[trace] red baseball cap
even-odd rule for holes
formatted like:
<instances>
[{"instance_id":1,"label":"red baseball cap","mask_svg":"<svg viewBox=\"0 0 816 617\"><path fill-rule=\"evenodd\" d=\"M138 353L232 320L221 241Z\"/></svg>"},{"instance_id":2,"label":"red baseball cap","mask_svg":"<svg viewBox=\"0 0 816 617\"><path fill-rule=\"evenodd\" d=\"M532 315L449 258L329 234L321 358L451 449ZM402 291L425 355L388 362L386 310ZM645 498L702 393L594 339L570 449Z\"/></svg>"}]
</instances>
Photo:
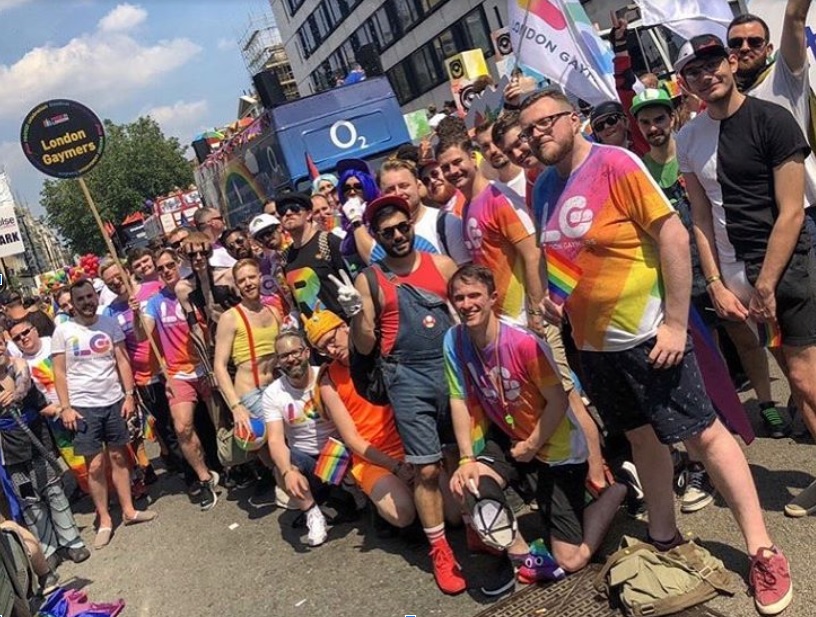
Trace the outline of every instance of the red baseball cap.
<instances>
[{"instance_id":1,"label":"red baseball cap","mask_svg":"<svg viewBox=\"0 0 816 617\"><path fill-rule=\"evenodd\" d=\"M403 198L397 195L385 195L374 200L367 205L363 215L363 220L365 224L370 226L376 215L381 209L387 206L393 206L404 213L410 218L411 214L411 209L409 203Z\"/></svg>"}]
</instances>

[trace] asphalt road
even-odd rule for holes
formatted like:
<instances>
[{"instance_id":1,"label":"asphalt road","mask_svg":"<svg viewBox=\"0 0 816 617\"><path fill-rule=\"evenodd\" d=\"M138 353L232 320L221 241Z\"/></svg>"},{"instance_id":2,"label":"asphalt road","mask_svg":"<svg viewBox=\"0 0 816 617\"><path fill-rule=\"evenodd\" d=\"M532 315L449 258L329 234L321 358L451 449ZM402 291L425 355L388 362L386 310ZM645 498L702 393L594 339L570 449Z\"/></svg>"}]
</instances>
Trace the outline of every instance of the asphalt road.
<instances>
[{"instance_id":1,"label":"asphalt road","mask_svg":"<svg viewBox=\"0 0 816 617\"><path fill-rule=\"evenodd\" d=\"M272 614L277 617L438 616L469 617L491 604L475 590L452 598L442 595L434 585L424 541L377 540L364 521L332 527L328 543L312 550L304 545L305 529L292 529L293 513L271 508L257 510L246 503L251 490L235 492L229 500L224 490L215 509L204 514L188 501L179 478L165 475L151 489L152 507L160 513L156 522L117 530L110 545L82 564L63 564L58 571L64 585L85 588L92 600L126 599L126 616L197 617L253 617ZM809 617L815 613L816 561L813 555L816 526L814 517L796 520L785 518L782 506L811 481L814 470L814 445L795 439L774 440L760 438L746 448L772 536L791 559L796 599L785 614L789 617ZM713 505L693 515L678 515L682 531L695 533L718 556L745 580L748 564L737 527L720 499ZM449 536L470 580L477 581L487 562L465 554L463 530L454 530ZM713 601L711 607L734 617L755 615L752 599L741 591L736 597ZM644 535L644 527L620 514L606 543L613 549L621 533ZM77 519L88 545L93 541L93 518L87 499L78 505ZM523 528L535 528L537 513L522 516ZM779 400L787 401L787 390L778 381L773 385ZM756 403L748 397L747 405L755 421Z\"/></svg>"}]
</instances>

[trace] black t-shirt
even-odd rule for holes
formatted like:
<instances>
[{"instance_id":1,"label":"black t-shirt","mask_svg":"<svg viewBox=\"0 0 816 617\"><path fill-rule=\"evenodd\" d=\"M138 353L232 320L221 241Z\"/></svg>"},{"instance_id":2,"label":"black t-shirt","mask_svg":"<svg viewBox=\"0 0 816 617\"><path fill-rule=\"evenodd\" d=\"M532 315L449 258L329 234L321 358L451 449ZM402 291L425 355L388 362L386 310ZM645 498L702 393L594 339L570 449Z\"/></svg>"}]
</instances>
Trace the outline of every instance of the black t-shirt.
<instances>
[{"instance_id":1,"label":"black t-shirt","mask_svg":"<svg viewBox=\"0 0 816 617\"><path fill-rule=\"evenodd\" d=\"M14 424L9 422L12 428L8 430L4 430L0 436L0 449L2 449L2 456L3 464L8 465L23 463L29 461L38 453L28 435ZM20 405L22 410L33 410L38 412L47 406L47 402L33 383L30 389ZM42 417L37 414L32 422L28 425L33 434L41 441L45 442L46 447L50 445L50 438L46 435L47 429ZM3 409L0 415L4 420L10 421L12 416L9 410Z\"/></svg>"},{"instance_id":2,"label":"black t-shirt","mask_svg":"<svg viewBox=\"0 0 816 617\"><path fill-rule=\"evenodd\" d=\"M791 113L777 104L748 96L737 112L728 118L718 121L708 118L694 119L687 132L685 128L678 139L678 157L684 149L690 161L681 163L681 169L687 171L690 166L705 185L705 176L712 161L716 164L716 179L720 189L728 239L732 245L737 257L750 262L764 260L773 225L779 213L775 195L774 168L801 151L806 157L810 150L806 139ZM794 252L806 254L810 245L803 225ZM716 208L719 195L714 194L707 188L709 197Z\"/></svg>"},{"instance_id":3,"label":"black t-shirt","mask_svg":"<svg viewBox=\"0 0 816 617\"><path fill-rule=\"evenodd\" d=\"M291 246L286 252L284 270L287 282L302 315L308 319L316 309L328 309L344 319L346 318L342 308L337 300L337 288L328 278L330 274L339 278L340 271L348 271L340 250L341 240L335 235L320 230L306 244L298 248Z\"/></svg>"}]
</instances>

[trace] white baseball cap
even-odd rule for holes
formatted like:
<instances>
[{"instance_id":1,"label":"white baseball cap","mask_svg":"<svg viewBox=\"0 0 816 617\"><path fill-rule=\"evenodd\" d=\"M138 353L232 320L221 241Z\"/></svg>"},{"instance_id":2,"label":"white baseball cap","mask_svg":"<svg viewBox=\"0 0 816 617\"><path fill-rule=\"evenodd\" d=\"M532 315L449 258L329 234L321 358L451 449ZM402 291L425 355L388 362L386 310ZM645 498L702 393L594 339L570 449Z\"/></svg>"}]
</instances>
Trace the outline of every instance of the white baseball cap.
<instances>
[{"instance_id":1,"label":"white baseball cap","mask_svg":"<svg viewBox=\"0 0 816 617\"><path fill-rule=\"evenodd\" d=\"M256 216L249 222L249 233L254 238L260 232L271 227L280 225L280 222L278 218L269 214L264 213Z\"/></svg>"}]
</instances>

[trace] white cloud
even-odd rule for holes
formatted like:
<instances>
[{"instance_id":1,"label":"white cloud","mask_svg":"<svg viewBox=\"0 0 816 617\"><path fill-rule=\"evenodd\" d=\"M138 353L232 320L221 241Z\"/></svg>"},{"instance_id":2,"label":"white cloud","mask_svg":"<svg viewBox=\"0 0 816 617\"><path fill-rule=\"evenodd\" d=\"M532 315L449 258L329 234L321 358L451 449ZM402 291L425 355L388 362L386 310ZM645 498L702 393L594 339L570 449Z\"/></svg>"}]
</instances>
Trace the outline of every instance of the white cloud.
<instances>
[{"instance_id":1,"label":"white cloud","mask_svg":"<svg viewBox=\"0 0 816 617\"><path fill-rule=\"evenodd\" d=\"M153 107L142 114L150 116L157 121L166 135L178 137L182 143L189 143L200 130L203 119L208 110L207 100L201 100L190 102L180 100L171 105Z\"/></svg>"},{"instance_id":2,"label":"white cloud","mask_svg":"<svg viewBox=\"0 0 816 617\"><path fill-rule=\"evenodd\" d=\"M147 11L138 6L125 3L117 6L98 22L98 27L101 32L123 32L131 29L143 22L147 17Z\"/></svg>"},{"instance_id":3,"label":"white cloud","mask_svg":"<svg viewBox=\"0 0 816 617\"><path fill-rule=\"evenodd\" d=\"M217 49L221 51L232 51L237 49L237 43L233 40L226 38L220 38L217 42Z\"/></svg>"},{"instance_id":4,"label":"white cloud","mask_svg":"<svg viewBox=\"0 0 816 617\"><path fill-rule=\"evenodd\" d=\"M0 0L0 12L25 4L32 0Z\"/></svg>"},{"instance_id":5,"label":"white cloud","mask_svg":"<svg viewBox=\"0 0 816 617\"><path fill-rule=\"evenodd\" d=\"M76 98L93 107L104 106L127 99L131 92L148 87L155 87L160 77L182 66L202 50L189 39L181 38L160 41L154 44L145 44L123 32L109 29L115 24L119 26L136 23L133 17L109 19L127 5L120 5L100 21L100 31L79 36L58 47L48 45L34 48L12 65L0 65L0 92L4 93L0 100L0 118L19 118L38 102L52 98ZM146 14L142 9L130 7L144 15L137 18L142 20Z\"/></svg>"}]
</instances>

